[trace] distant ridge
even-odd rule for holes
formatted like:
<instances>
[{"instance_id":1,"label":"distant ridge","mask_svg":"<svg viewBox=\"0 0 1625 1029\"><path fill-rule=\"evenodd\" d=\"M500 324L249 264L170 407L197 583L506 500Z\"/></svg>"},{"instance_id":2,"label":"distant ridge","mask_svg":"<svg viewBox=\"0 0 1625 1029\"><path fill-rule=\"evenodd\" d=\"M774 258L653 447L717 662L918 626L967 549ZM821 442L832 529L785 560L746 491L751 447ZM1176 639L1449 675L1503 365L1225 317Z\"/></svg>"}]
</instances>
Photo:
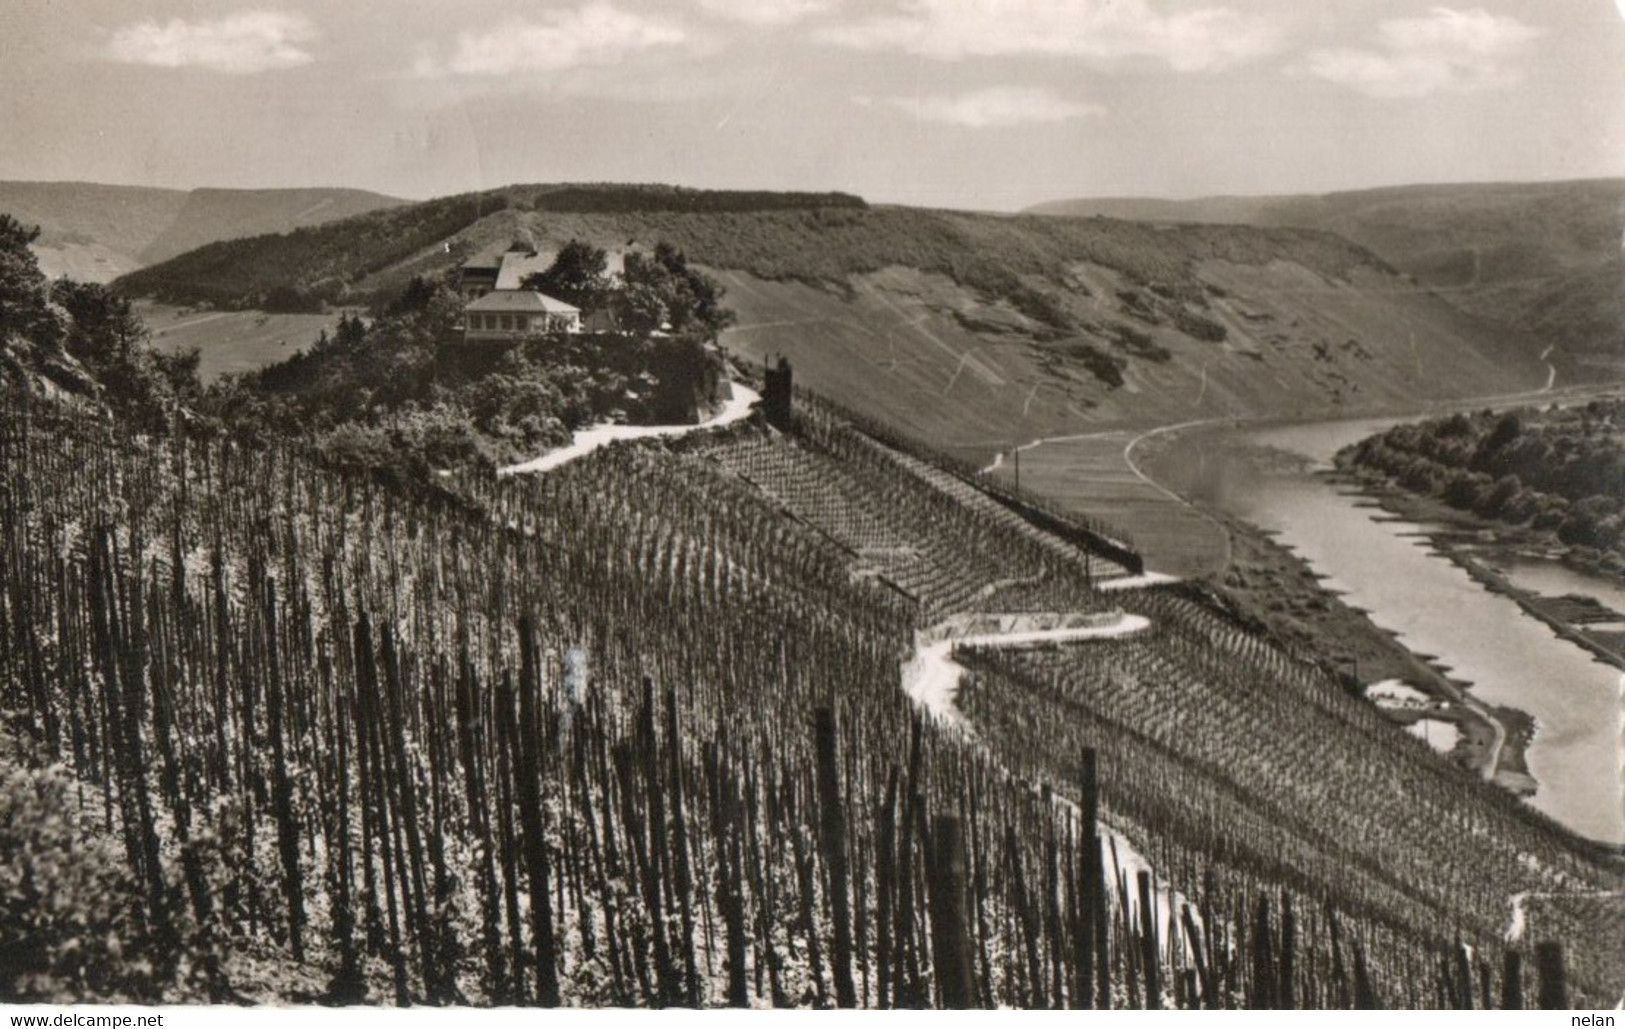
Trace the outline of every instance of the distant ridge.
<instances>
[{"instance_id":1,"label":"distant ridge","mask_svg":"<svg viewBox=\"0 0 1625 1029\"><path fill-rule=\"evenodd\" d=\"M1625 232L1625 179L1595 179L1562 182L1422 184L1313 195L1219 196L1182 200L1147 198L1082 198L1048 202L1029 209L1034 214L1213 224L1218 223L1314 228L1334 232L1364 246L1465 311L1515 327L1556 348L1559 359L1584 362L1590 357L1625 358L1625 267L1620 246Z\"/></svg>"},{"instance_id":2,"label":"distant ridge","mask_svg":"<svg viewBox=\"0 0 1625 1029\"><path fill-rule=\"evenodd\" d=\"M984 462L1013 442L1080 431L1086 425L1158 424L1195 418L1389 410L1440 397L1481 396L1540 388L1549 373L1529 339L1463 313L1402 276L1372 251L1331 232L1291 227L1194 225L984 214L869 204L848 194L694 190L646 185L540 184L446 197L277 234L215 242L117 280L119 291L176 305L309 312L389 301L415 276L442 279L471 257L519 240L543 251L577 238L610 252L668 242L721 282L738 321L721 339L731 354L752 364L788 357L798 383L938 450Z\"/></svg>"},{"instance_id":3,"label":"distant ridge","mask_svg":"<svg viewBox=\"0 0 1625 1029\"><path fill-rule=\"evenodd\" d=\"M362 190L332 188L183 190L75 182L0 181L0 211L42 229L34 250L47 276L102 282L211 242L246 235L279 232L403 204L408 201Z\"/></svg>"},{"instance_id":4,"label":"distant ridge","mask_svg":"<svg viewBox=\"0 0 1625 1029\"><path fill-rule=\"evenodd\" d=\"M201 188L191 191L173 223L139 253L144 264L153 264L206 244L229 238L282 232L403 205L409 201L357 189L315 188L252 190Z\"/></svg>"},{"instance_id":5,"label":"distant ridge","mask_svg":"<svg viewBox=\"0 0 1625 1029\"><path fill-rule=\"evenodd\" d=\"M528 193L530 209L570 213L632 213L657 211L703 213L741 212L817 208L867 208L867 202L861 197L839 192L714 190L655 184L628 184L594 183L549 185L537 187L514 186L500 192L512 194L517 206L525 206L524 199Z\"/></svg>"}]
</instances>

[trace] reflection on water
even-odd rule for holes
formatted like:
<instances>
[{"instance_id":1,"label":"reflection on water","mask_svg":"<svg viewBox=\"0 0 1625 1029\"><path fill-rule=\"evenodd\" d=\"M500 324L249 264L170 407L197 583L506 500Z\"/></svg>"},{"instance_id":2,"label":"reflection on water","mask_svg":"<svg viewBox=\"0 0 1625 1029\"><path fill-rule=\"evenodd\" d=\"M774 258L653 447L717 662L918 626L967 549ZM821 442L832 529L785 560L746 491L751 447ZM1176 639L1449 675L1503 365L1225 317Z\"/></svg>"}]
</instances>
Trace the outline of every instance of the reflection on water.
<instances>
[{"instance_id":1,"label":"reflection on water","mask_svg":"<svg viewBox=\"0 0 1625 1029\"><path fill-rule=\"evenodd\" d=\"M1528 769L1541 785L1531 804L1586 837L1625 843L1625 810L1621 794L1621 675L1524 613L1511 599L1489 592L1430 546L1419 525L1380 516L1363 497L1280 460L1247 478L1246 487L1216 490L1210 499L1259 526L1274 531L1353 605L1369 611L1373 622L1397 633L1402 643L1415 652L1435 655L1454 677L1471 683L1473 695L1490 704L1519 708L1536 718L1536 736L1527 753ZM1338 448L1386 427L1392 421L1359 421L1271 429L1248 434L1247 442L1294 454L1324 468ZM1558 592L1592 592L1573 581ZM1559 568L1577 581L1592 578ZM1593 579L1589 587L1611 586Z\"/></svg>"},{"instance_id":2,"label":"reflection on water","mask_svg":"<svg viewBox=\"0 0 1625 1029\"><path fill-rule=\"evenodd\" d=\"M1625 615L1625 585L1575 570L1555 561L1524 557L1488 556L1484 559L1505 575L1514 586L1550 597L1578 595L1592 598L1617 613Z\"/></svg>"}]
</instances>

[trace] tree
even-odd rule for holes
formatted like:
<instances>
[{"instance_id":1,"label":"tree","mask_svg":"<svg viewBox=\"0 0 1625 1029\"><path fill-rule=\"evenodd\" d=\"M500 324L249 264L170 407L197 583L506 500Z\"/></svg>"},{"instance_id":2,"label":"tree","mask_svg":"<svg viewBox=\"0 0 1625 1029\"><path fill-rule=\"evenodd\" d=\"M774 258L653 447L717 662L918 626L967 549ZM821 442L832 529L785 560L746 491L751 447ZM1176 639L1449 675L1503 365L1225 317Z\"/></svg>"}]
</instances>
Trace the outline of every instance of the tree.
<instances>
[{"instance_id":1,"label":"tree","mask_svg":"<svg viewBox=\"0 0 1625 1029\"><path fill-rule=\"evenodd\" d=\"M51 287L51 298L69 312L71 324L66 343L69 353L93 369L105 369L130 360L132 348L145 339L146 331L129 300L99 284L74 282L63 278Z\"/></svg>"},{"instance_id":2,"label":"tree","mask_svg":"<svg viewBox=\"0 0 1625 1029\"><path fill-rule=\"evenodd\" d=\"M610 305L616 324L621 331L642 335L651 334L667 322L667 313L665 305L657 291L646 283L641 282L628 285L614 294Z\"/></svg>"},{"instance_id":3,"label":"tree","mask_svg":"<svg viewBox=\"0 0 1625 1029\"><path fill-rule=\"evenodd\" d=\"M335 345L345 351L354 351L366 340L367 328L359 315L342 315L336 327L336 333L334 339Z\"/></svg>"},{"instance_id":4,"label":"tree","mask_svg":"<svg viewBox=\"0 0 1625 1029\"><path fill-rule=\"evenodd\" d=\"M1502 449L1517 439L1522 431L1522 423L1517 413L1513 412L1505 415L1499 420L1484 445L1485 449L1492 452Z\"/></svg>"},{"instance_id":5,"label":"tree","mask_svg":"<svg viewBox=\"0 0 1625 1029\"><path fill-rule=\"evenodd\" d=\"M1464 413L1457 412L1437 426L1436 435L1443 437L1471 437L1473 433L1472 423Z\"/></svg>"},{"instance_id":6,"label":"tree","mask_svg":"<svg viewBox=\"0 0 1625 1029\"><path fill-rule=\"evenodd\" d=\"M709 276L688 266L684 253L667 242L660 242L651 258L635 253L626 255L624 277L627 290L637 286L646 287L660 300L671 328L677 333L690 333L713 339L734 320L734 313L721 305L724 288Z\"/></svg>"},{"instance_id":7,"label":"tree","mask_svg":"<svg viewBox=\"0 0 1625 1029\"><path fill-rule=\"evenodd\" d=\"M1614 498L1597 493L1573 504L1558 531L1559 537L1563 542L1578 545L1601 547L1611 545L1618 526L1619 502Z\"/></svg>"},{"instance_id":8,"label":"tree","mask_svg":"<svg viewBox=\"0 0 1625 1029\"><path fill-rule=\"evenodd\" d=\"M536 290L578 307L585 314L601 309L609 294L610 284L607 272L607 255L604 250L572 238L559 252L547 270L526 277L521 284L522 288Z\"/></svg>"},{"instance_id":9,"label":"tree","mask_svg":"<svg viewBox=\"0 0 1625 1029\"><path fill-rule=\"evenodd\" d=\"M195 402L201 390L197 374L201 358L195 350L176 354L159 354L146 345L147 331L130 301L103 285L62 279L51 285L49 298L67 314L65 332L55 330L69 356L77 360L102 387L102 398L117 418L146 431L162 431L169 423L177 407Z\"/></svg>"},{"instance_id":10,"label":"tree","mask_svg":"<svg viewBox=\"0 0 1625 1029\"><path fill-rule=\"evenodd\" d=\"M421 276L414 276L400 294L390 302L386 309L386 314L405 314L421 312L427 309L435 299L437 291L435 284Z\"/></svg>"},{"instance_id":11,"label":"tree","mask_svg":"<svg viewBox=\"0 0 1625 1029\"><path fill-rule=\"evenodd\" d=\"M1516 474L1508 474L1495 481L1493 488L1489 490L1477 508L1480 513L1492 517L1500 516L1507 511L1509 506L1524 490L1523 484Z\"/></svg>"},{"instance_id":12,"label":"tree","mask_svg":"<svg viewBox=\"0 0 1625 1029\"><path fill-rule=\"evenodd\" d=\"M59 337L59 329L47 303L47 281L29 247L39 236L39 228L26 228L10 215L0 214L0 337L16 334L42 345L54 344Z\"/></svg>"}]
</instances>

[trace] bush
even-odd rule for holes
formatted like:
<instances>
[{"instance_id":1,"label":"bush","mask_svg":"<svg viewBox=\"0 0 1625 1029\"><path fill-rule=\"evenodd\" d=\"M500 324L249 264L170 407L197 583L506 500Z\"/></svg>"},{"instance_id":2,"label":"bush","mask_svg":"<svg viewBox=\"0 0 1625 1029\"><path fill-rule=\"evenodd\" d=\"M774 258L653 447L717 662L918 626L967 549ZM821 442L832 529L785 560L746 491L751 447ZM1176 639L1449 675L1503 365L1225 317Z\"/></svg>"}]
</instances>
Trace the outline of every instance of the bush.
<instances>
[{"instance_id":1,"label":"bush","mask_svg":"<svg viewBox=\"0 0 1625 1029\"><path fill-rule=\"evenodd\" d=\"M1018 311L1029 318L1051 328L1064 330L1072 328L1073 321L1070 315L1060 303L1049 295L1025 286L1018 286L1010 292L1008 299L1012 306Z\"/></svg>"},{"instance_id":2,"label":"bush","mask_svg":"<svg viewBox=\"0 0 1625 1029\"><path fill-rule=\"evenodd\" d=\"M0 774L0 897L0 999L9 1002L45 1002L147 999L157 994L150 942L146 937L139 894L123 869L122 857L108 843L93 836L76 816L75 782L62 766L40 769L11 768Z\"/></svg>"},{"instance_id":3,"label":"bush","mask_svg":"<svg viewBox=\"0 0 1625 1029\"><path fill-rule=\"evenodd\" d=\"M1132 289L1124 289L1117 292L1118 298L1129 313L1143 321L1155 325L1162 324L1164 319L1158 309L1157 303L1142 292Z\"/></svg>"},{"instance_id":4,"label":"bush","mask_svg":"<svg viewBox=\"0 0 1625 1029\"><path fill-rule=\"evenodd\" d=\"M1172 354L1167 348L1156 342L1152 336L1131 326L1119 324L1113 329L1116 345L1132 355L1159 362L1171 360Z\"/></svg>"},{"instance_id":5,"label":"bush","mask_svg":"<svg viewBox=\"0 0 1625 1029\"><path fill-rule=\"evenodd\" d=\"M1174 311L1174 323L1180 331L1193 338L1207 342L1223 342L1228 336L1226 327L1213 319L1181 307Z\"/></svg>"},{"instance_id":6,"label":"bush","mask_svg":"<svg viewBox=\"0 0 1625 1029\"><path fill-rule=\"evenodd\" d=\"M1125 381L1123 372L1128 362L1122 357L1104 352L1091 345L1080 343L1066 347L1066 353L1079 361L1099 380L1114 389L1122 386Z\"/></svg>"}]
</instances>

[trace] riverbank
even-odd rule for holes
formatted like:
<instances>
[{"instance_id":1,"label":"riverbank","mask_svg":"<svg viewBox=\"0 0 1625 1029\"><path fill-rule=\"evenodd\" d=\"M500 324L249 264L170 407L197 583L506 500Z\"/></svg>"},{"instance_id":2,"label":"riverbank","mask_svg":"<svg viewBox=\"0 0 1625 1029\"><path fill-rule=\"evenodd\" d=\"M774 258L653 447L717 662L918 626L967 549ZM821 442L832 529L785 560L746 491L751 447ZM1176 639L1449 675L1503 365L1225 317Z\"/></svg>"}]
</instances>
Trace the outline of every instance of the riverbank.
<instances>
[{"instance_id":1,"label":"riverbank","mask_svg":"<svg viewBox=\"0 0 1625 1029\"><path fill-rule=\"evenodd\" d=\"M1365 610L1345 602L1340 593L1327 587L1303 559L1264 530L1231 516L1220 515L1232 537L1233 561L1220 584L1237 615L1282 643L1289 651L1335 677L1350 692L1362 695L1373 686L1398 680L1419 690L1432 701L1425 717L1455 725L1458 737L1448 752L1450 759L1522 796L1533 792L1536 785L1528 772L1525 755L1534 722L1522 711L1472 703L1466 691L1470 685L1453 679L1432 663L1433 655L1413 653L1397 639L1396 634L1373 623ZM1404 713L1384 710L1399 726L1415 720Z\"/></svg>"},{"instance_id":2,"label":"riverbank","mask_svg":"<svg viewBox=\"0 0 1625 1029\"><path fill-rule=\"evenodd\" d=\"M1170 572L1177 563L1189 589L1203 589L1241 621L1337 678L1352 695L1393 678L1424 694L1426 711L1387 710L1387 718L1449 752L1455 762L1527 799L1533 808L1592 839L1623 840L1617 785L1603 769L1618 765L1619 672L1565 641L1510 597L1491 591L1433 548L1421 533L1355 490L1326 478L1337 450L1401 421L1447 412L1430 411L1315 422L1209 423L1154 433L1103 432L1047 441L1022 453L1023 484L1048 494L1055 486L1092 515L1128 526L1151 568ZM1508 572L1520 585L1540 590L1561 609L1563 569L1540 562L1550 554L1527 554ZM1483 399L1472 406L1496 408L1531 402L1530 396ZM1542 402L1574 403L1583 397L1552 391ZM1625 631L1625 617L1617 624L1591 624L1589 632ZM1614 610L1625 611L1625 588L1609 593Z\"/></svg>"},{"instance_id":3,"label":"riverbank","mask_svg":"<svg viewBox=\"0 0 1625 1029\"><path fill-rule=\"evenodd\" d=\"M1519 586L1496 565L1532 557L1570 567L1581 573L1625 585L1625 581L1609 574L1600 565L1577 558L1571 549L1555 543L1547 535L1483 518L1399 487L1382 475L1344 467L1333 478L1356 487L1385 512L1397 518L1426 527L1423 532L1431 545L1488 590L1513 600L1526 613L1547 625L1560 637L1592 654L1599 660L1625 671L1625 612L1616 611L1590 598L1545 595Z\"/></svg>"},{"instance_id":4,"label":"riverbank","mask_svg":"<svg viewBox=\"0 0 1625 1029\"><path fill-rule=\"evenodd\" d=\"M1537 785L1529 773L1525 754L1533 733L1533 720L1523 711L1484 703L1470 695L1470 686L1435 664L1435 655L1413 652L1392 631L1374 623L1366 610L1350 603L1275 533L1246 518L1246 501L1266 477L1313 474L1313 464L1302 456L1250 443L1241 428L1219 427L1164 438L1140 450L1140 462L1149 475L1176 491L1222 526L1230 541L1230 558L1222 572L1207 577L1219 600L1240 620L1279 642L1286 650L1336 678L1351 693L1362 695L1372 686L1397 680L1417 688L1429 698L1428 719L1452 723L1458 731L1450 759L1519 795L1530 795ZM1415 721L1414 713L1387 711L1398 726Z\"/></svg>"}]
</instances>

